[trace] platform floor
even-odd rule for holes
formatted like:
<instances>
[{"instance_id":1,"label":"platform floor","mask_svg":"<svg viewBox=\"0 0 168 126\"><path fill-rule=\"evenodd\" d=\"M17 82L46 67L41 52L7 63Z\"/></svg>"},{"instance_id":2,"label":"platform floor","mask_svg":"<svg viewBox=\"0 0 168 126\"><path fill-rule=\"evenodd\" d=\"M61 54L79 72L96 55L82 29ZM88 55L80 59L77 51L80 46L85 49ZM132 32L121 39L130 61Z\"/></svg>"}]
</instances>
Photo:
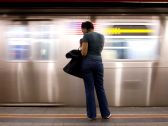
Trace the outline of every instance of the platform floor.
<instances>
[{"instance_id":1,"label":"platform floor","mask_svg":"<svg viewBox=\"0 0 168 126\"><path fill-rule=\"evenodd\" d=\"M109 120L105 120L101 119L99 109L97 109L98 116L96 121L89 121L86 117L86 112L84 107L0 107L0 126L168 126L168 107L112 107L110 108L112 115L112 116Z\"/></svg>"}]
</instances>

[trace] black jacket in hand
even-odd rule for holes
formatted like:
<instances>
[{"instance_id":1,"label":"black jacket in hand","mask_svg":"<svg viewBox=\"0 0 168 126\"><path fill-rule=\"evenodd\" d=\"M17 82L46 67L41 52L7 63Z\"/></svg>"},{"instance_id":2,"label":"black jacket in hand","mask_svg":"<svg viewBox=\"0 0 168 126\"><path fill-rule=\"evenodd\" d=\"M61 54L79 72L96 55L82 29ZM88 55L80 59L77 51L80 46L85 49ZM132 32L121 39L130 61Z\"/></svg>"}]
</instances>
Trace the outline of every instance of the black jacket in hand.
<instances>
[{"instance_id":1,"label":"black jacket in hand","mask_svg":"<svg viewBox=\"0 0 168 126\"><path fill-rule=\"evenodd\" d=\"M81 69L82 58L81 51L79 50L72 50L70 51L66 54L66 58L71 58L70 62L63 68L64 71L69 74L77 77L82 78L82 74Z\"/></svg>"}]
</instances>

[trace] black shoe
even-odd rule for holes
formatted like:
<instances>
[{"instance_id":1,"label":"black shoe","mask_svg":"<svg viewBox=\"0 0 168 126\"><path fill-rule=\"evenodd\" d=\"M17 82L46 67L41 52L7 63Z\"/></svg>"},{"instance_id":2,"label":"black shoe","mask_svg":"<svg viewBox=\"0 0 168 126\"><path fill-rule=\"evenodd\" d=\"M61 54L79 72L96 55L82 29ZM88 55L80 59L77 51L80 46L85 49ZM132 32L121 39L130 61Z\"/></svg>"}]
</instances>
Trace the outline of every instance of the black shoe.
<instances>
[{"instance_id":1,"label":"black shoe","mask_svg":"<svg viewBox=\"0 0 168 126\"><path fill-rule=\"evenodd\" d=\"M111 113L109 116L105 117L102 118L104 119L111 119L109 118L113 115Z\"/></svg>"},{"instance_id":2,"label":"black shoe","mask_svg":"<svg viewBox=\"0 0 168 126\"><path fill-rule=\"evenodd\" d=\"M95 118L90 118L88 117L89 122L90 121L93 121L97 119Z\"/></svg>"}]
</instances>

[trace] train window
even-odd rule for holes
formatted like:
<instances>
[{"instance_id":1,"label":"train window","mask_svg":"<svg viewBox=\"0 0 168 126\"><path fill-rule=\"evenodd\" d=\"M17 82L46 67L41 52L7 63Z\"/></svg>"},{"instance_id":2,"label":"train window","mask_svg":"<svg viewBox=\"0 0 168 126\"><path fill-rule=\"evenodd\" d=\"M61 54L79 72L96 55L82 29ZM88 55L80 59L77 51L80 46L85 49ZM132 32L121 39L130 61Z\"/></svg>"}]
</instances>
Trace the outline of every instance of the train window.
<instances>
[{"instance_id":1,"label":"train window","mask_svg":"<svg viewBox=\"0 0 168 126\"><path fill-rule=\"evenodd\" d=\"M122 20L120 19L108 20L102 19L97 21L96 23L97 25L96 30L100 32L105 35L105 42L104 49L102 53L103 59L109 60L120 59L144 60L154 60L158 58L159 30L159 20L153 19L155 20L148 20L142 19L138 20L132 19L127 19L127 20L123 18Z\"/></svg>"},{"instance_id":2,"label":"train window","mask_svg":"<svg viewBox=\"0 0 168 126\"><path fill-rule=\"evenodd\" d=\"M9 27L7 33L8 49L8 60L28 60L30 57L30 36L27 26L23 25L9 25Z\"/></svg>"},{"instance_id":3,"label":"train window","mask_svg":"<svg viewBox=\"0 0 168 126\"><path fill-rule=\"evenodd\" d=\"M21 22L17 22L16 24L12 22L14 24L9 25L8 31L7 32L8 50L7 55L8 53L8 60L31 60L29 59L38 60L51 60L54 58L53 54L54 52L55 42L53 39L53 35L52 26L51 22L39 21L37 22L27 21L25 25Z\"/></svg>"},{"instance_id":4,"label":"train window","mask_svg":"<svg viewBox=\"0 0 168 126\"><path fill-rule=\"evenodd\" d=\"M53 45L52 39L51 28L51 24L48 23L50 22L31 22L30 25L31 33L33 33L32 36L33 52L33 59L36 60L50 60L52 59L51 54L50 54L52 50L51 51L51 46L53 46L52 43Z\"/></svg>"},{"instance_id":5,"label":"train window","mask_svg":"<svg viewBox=\"0 0 168 126\"><path fill-rule=\"evenodd\" d=\"M140 38L142 39L136 38L132 38L118 39L114 38L109 40L107 39L106 38L105 46L103 52L103 54L104 58L109 59L139 59L148 60L152 60L157 58L157 53L158 43L155 38ZM108 42L109 41L111 42Z\"/></svg>"}]
</instances>

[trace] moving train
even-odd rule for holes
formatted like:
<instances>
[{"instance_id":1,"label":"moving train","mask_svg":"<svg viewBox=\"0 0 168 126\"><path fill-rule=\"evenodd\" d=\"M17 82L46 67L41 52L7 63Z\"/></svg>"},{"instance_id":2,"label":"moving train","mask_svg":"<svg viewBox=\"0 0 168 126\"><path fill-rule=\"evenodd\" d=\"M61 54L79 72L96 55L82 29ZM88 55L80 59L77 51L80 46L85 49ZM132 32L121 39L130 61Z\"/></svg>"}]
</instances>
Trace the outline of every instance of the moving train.
<instances>
[{"instance_id":1,"label":"moving train","mask_svg":"<svg viewBox=\"0 0 168 126\"><path fill-rule=\"evenodd\" d=\"M162 9L158 11L158 8L153 8L149 13L149 8L142 8L136 9L124 8L110 9L98 8L83 9L79 8L73 9L34 9L27 9L22 12L16 8L12 9L7 8L0 11L0 85L0 106L15 105L31 106L34 105L44 106L42 105L53 106L61 105L70 106L85 106L85 97L83 80L79 78L66 74L63 70L63 68L70 60L65 58L65 54L72 49L79 49L79 41L83 35L81 31L80 26L83 21L91 21L94 23L95 31L102 33L105 37L105 45L102 53L104 68L104 85L109 103L110 106L168 106L168 50L168 22L167 9Z\"/></svg>"}]
</instances>

